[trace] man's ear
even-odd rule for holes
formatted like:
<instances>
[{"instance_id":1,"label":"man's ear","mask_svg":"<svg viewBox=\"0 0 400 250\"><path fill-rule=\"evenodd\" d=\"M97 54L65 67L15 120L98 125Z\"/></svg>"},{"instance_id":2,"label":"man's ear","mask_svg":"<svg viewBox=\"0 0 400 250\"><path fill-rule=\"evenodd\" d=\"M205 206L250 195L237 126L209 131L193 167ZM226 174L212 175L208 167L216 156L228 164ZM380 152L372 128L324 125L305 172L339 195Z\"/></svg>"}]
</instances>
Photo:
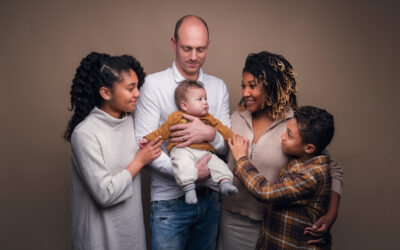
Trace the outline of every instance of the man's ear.
<instances>
[{"instance_id":1,"label":"man's ear","mask_svg":"<svg viewBox=\"0 0 400 250\"><path fill-rule=\"evenodd\" d=\"M304 152L308 154L313 154L316 150L316 146L313 144L309 144L311 143L307 144L304 146Z\"/></svg>"},{"instance_id":2,"label":"man's ear","mask_svg":"<svg viewBox=\"0 0 400 250\"><path fill-rule=\"evenodd\" d=\"M111 96L112 96L111 90L108 88L103 86L103 87L100 88L99 93L104 100L107 101L111 100Z\"/></svg>"},{"instance_id":3,"label":"man's ear","mask_svg":"<svg viewBox=\"0 0 400 250\"><path fill-rule=\"evenodd\" d=\"M177 46L177 42L173 36L171 36L171 43L174 51L176 52Z\"/></svg>"},{"instance_id":4,"label":"man's ear","mask_svg":"<svg viewBox=\"0 0 400 250\"><path fill-rule=\"evenodd\" d=\"M183 111L187 111L188 107L188 105L186 101L181 101L180 103L180 107Z\"/></svg>"}]
</instances>

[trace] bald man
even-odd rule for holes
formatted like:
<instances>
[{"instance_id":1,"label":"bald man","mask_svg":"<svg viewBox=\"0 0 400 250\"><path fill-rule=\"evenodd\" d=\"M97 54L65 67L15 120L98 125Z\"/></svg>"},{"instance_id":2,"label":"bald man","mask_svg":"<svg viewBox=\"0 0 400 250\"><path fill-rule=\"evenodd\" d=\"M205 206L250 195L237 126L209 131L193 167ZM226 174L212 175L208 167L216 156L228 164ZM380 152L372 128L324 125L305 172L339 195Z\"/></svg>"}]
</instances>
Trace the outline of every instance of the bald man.
<instances>
[{"instance_id":1,"label":"bald man","mask_svg":"<svg viewBox=\"0 0 400 250\"><path fill-rule=\"evenodd\" d=\"M197 166L199 180L196 184L196 191L198 198L198 204L185 204L184 190L175 182L171 160L165 149L164 143L164 153L150 164L151 186L151 215L152 249L215 249L218 228L220 209L218 186L212 182L209 171L206 164L211 156L207 155L198 161ZM208 27L205 21L197 16L189 15L181 18L176 24L174 34L171 38L172 47L175 53L175 60L170 68L160 72L149 75L145 80L135 113L135 127L137 140L155 130L166 121L170 113L177 110L174 100L174 90L183 80L194 80L202 83L207 93L210 113L225 125L230 127L229 104L229 95L225 84L221 79L204 73L201 68L205 60L210 41ZM209 142L218 154L226 154L227 147L221 135L212 127L207 126L196 117L186 116L191 122L187 124L179 124L170 128L175 131L171 134L173 141L183 142L178 147L184 147L194 143Z\"/></svg>"}]
</instances>

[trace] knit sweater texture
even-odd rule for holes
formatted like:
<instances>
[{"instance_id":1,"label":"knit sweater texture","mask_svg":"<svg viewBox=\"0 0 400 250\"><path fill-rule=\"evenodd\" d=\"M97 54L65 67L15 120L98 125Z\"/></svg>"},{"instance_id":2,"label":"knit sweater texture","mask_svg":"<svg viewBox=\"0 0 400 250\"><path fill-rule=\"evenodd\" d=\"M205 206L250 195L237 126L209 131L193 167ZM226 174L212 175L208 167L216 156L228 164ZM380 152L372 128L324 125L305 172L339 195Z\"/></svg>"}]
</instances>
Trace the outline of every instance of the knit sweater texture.
<instances>
[{"instance_id":1,"label":"knit sweater texture","mask_svg":"<svg viewBox=\"0 0 400 250\"><path fill-rule=\"evenodd\" d=\"M131 174L125 169L135 156L138 149L135 139L135 134L132 116L128 115L121 119L114 118L98 108L94 108L86 118L74 129L71 140L72 157L71 162L72 177L71 204L71 223L72 249L146 249L141 196L141 178L139 173L133 180Z\"/></svg>"}]
</instances>

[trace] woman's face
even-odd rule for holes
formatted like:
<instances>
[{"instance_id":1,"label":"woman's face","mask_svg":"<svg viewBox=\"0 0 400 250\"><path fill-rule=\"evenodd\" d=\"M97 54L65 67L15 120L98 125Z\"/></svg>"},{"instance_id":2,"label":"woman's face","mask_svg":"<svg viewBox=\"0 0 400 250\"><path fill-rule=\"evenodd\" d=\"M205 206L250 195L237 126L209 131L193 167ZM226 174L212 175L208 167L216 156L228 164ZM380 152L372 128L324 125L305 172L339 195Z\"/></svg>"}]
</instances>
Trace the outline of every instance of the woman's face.
<instances>
[{"instance_id":1,"label":"woman's face","mask_svg":"<svg viewBox=\"0 0 400 250\"><path fill-rule=\"evenodd\" d=\"M126 71L121 72L121 77L124 79L120 82L114 83L113 89L110 91L109 100L106 100L105 106L106 104L109 109L114 115L112 115L119 118L122 112L132 112L135 110L138 98L139 98L140 94L138 87L138 78L136 73L130 68L129 72L124 72Z\"/></svg>"},{"instance_id":2,"label":"woman's face","mask_svg":"<svg viewBox=\"0 0 400 250\"><path fill-rule=\"evenodd\" d=\"M248 110L252 113L262 110L263 104L265 100L264 93L264 89L262 85L263 84L257 84L257 80L251 73L247 72L243 72L242 79L242 97L243 97L246 104L247 110Z\"/></svg>"}]
</instances>

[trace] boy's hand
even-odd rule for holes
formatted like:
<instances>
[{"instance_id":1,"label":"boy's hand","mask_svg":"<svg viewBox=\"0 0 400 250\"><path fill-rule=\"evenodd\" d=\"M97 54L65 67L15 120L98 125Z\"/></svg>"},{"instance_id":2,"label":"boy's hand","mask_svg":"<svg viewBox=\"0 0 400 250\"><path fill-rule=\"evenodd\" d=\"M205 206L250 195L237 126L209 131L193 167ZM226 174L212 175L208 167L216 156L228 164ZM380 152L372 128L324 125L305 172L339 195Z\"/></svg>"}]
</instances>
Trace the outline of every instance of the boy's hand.
<instances>
[{"instance_id":1,"label":"boy's hand","mask_svg":"<svg viewBox=\"0 0 400 250\"><path fill-rule=\"evenodd\" d=\"M322 216L316 221L312 227L305 227L304 234L310 235L314 238L308 241L309 244L322 244L330 240L328 234L338 215L338 211L340 199L340 195L334 191L331 191L328 210L326 214Z\"/></svg>"},{"instance_id":2,"label":"boy's hand","mask_svg":"<svg viewBox=\"0 0 400 250\"><path fill-rule=\"evenodd\" d=\"M228 140L228 144L233 156L236 162L237 161L242 157L245 156L247 156L248 152L248 139L246 139L242 137L239 135L235 134L232 138Z\"/></svg>"},{"instance_id":3,"label":"boy's hand","mask_svg":"<svg viewBox=\"0 0 400 250\"><path fill-rule=\"evenodd\" d=\"M182 116L192 122L185 124L177 124L170 127L170 130L176 131L170 134L172 142L182 142L175 147L180 148L196 143L209 142L214 140L216 133L216 129L212 127L206 125L197 117L185 114Z\"/></svg>"},{"instance_id":4,"label":"boy's hand","mask_svg":"<svg viewBox=\"0 0 400 250\"><path fill-rule=\"evenodd\" d=\"M138 144L141 149L146 145L148 144L148 140L145 138L143 138L139 140Z\"/></svg>"},{"instance_id":5,"label":"boy's hand","mask_svg":"<svg viewBox=\"0 0 400 250\"><path fill-rule=\"evenodd\" d=\"M323 244L327 241L329 240L328 235L330 229L334 222L336 218L335 216L332 216L328 214L325 215L320 217L315 223L312 227L306 227L304 231L304 235L305 234L311 235L314 238L310 240L309 239L308 244Z\"/></svg>"}]
</instances>

